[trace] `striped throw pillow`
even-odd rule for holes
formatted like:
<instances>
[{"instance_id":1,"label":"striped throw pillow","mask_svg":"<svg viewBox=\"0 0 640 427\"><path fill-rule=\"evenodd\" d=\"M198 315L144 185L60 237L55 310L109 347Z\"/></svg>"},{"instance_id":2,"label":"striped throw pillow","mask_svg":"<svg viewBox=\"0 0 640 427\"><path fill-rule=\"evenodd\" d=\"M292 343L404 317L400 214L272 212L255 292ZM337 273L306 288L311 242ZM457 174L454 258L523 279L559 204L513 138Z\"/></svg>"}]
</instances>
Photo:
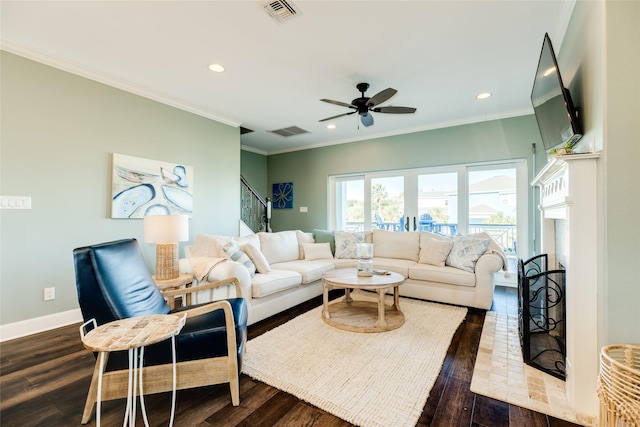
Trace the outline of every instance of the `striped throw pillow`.
<instances>
[{"instance_id":1,"label":"striped throw pillow","mask_svg":"<svg viewBox=\"0 0 640 427\"><path fill-rule=\"evenodd\" d=\"M223 247L223 249L227 255L229 259L235 261L244 265L247 269L251 277L254 277L256 272L256 268L254 264L245 252L243 252L236 244L230 243Z\"/></svg>"}]
</instances>

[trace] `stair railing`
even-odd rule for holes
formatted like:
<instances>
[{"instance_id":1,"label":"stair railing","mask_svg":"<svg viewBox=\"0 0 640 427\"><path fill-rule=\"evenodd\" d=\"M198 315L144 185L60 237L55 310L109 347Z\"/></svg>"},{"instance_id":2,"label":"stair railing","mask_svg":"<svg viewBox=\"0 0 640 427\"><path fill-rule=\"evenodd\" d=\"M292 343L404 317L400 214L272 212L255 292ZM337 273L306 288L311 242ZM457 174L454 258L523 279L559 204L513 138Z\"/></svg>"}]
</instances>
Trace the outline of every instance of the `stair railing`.
<instances>
[{"instance_id":1,"label":"stair railing","mask_svg":"<svg viewBox=\"0 0 640 427\"><path fill-rule=\"evenodd\" d=\"M263 198L243 176L241 176L241 220L255 232L265 231L270 232L271 230L270 224L271 214L271 201L267 198Z\"/></svg>"}]
</instances>

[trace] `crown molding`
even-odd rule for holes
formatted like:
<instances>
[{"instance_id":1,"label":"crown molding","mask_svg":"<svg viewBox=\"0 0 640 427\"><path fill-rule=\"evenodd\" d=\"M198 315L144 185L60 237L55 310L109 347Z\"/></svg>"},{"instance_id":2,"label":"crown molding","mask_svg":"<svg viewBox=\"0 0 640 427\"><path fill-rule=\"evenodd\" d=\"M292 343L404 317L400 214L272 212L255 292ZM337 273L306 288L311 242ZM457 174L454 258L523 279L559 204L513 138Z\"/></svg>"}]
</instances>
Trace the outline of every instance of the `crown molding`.
<instances>
[{"instance_id":1,"label":"crown molding","mask_svg":"<svg viewBox=\"0 0 640 427\"><path fill-rule=\"evenodd\" d=\"M242 122L208 111L204 110L199 107L185 103L179 100L141 86L132 84L94 69L85 67L78 64L56 58L24 46L4 40L0 40L0 49L8 52L52 67L73 74L122 90L181 110L214 120L233 127L239 127Z\"/></svg>"}]
</instances>

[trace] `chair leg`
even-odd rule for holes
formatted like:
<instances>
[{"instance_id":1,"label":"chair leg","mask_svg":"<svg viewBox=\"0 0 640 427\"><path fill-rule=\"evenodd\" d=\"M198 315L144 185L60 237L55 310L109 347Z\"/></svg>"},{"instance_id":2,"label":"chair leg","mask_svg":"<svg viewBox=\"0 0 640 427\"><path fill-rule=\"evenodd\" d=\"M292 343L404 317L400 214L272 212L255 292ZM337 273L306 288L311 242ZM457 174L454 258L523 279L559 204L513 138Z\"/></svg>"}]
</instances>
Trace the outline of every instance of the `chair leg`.
<instances>
[{"instance_id":1,"label":"chair leg","mask_svg":"<svg viewBox=\"0 0 640 427\"><path fill-rule=\"evenodd\" d=\"M82 418L81 424L87 424L92 416L93 409L95 405L97 400L98 380L100 374L99 359L96 362L87 396ZM104 356L104 365L103 369L105 371L109 355L107 352Z\"/></svg>"},{"instance_id":2,"label":"chair leg","mask_svg":"<svg viewBox=\"0 0 640 427\"><path fill-rule=\"evenodd\" d=\"M240 402L239 391L239 376L236 364L236 370L231 374L229 383L232 402L232 406L239 406Z\"/></svg>"}]
</instances>

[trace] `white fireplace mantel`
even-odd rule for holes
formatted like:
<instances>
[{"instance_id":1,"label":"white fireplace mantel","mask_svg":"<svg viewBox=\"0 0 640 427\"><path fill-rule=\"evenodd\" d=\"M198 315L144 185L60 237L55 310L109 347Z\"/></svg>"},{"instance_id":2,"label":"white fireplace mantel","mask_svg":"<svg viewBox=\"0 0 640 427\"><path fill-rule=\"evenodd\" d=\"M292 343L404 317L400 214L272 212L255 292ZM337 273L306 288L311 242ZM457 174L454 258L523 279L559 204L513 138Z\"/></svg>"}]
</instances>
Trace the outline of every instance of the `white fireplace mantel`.
<instances>
[{"instance_id":1,"label":"white fireplace mantel","mask_svg":"<svg viewBox=\"0 0 640 427\"><path fill-rule=\"evenodd\" d=\"M567 375L566 386L568 402L577 413L597 417L599 404L596 392L599 354L598 342L597 279L598 275L597 242L597 161L600 154L577 154L552 158L534 179L531 185L540 187L541 235L541 252L547 254L550 268L558 268L557 259L561 258L566 269L566 334L567 344L566 365ZM556 227L556 220L562 220L563 227ZM556 232L564 234L556 237Z\"/></svg>"}]
</instances>

